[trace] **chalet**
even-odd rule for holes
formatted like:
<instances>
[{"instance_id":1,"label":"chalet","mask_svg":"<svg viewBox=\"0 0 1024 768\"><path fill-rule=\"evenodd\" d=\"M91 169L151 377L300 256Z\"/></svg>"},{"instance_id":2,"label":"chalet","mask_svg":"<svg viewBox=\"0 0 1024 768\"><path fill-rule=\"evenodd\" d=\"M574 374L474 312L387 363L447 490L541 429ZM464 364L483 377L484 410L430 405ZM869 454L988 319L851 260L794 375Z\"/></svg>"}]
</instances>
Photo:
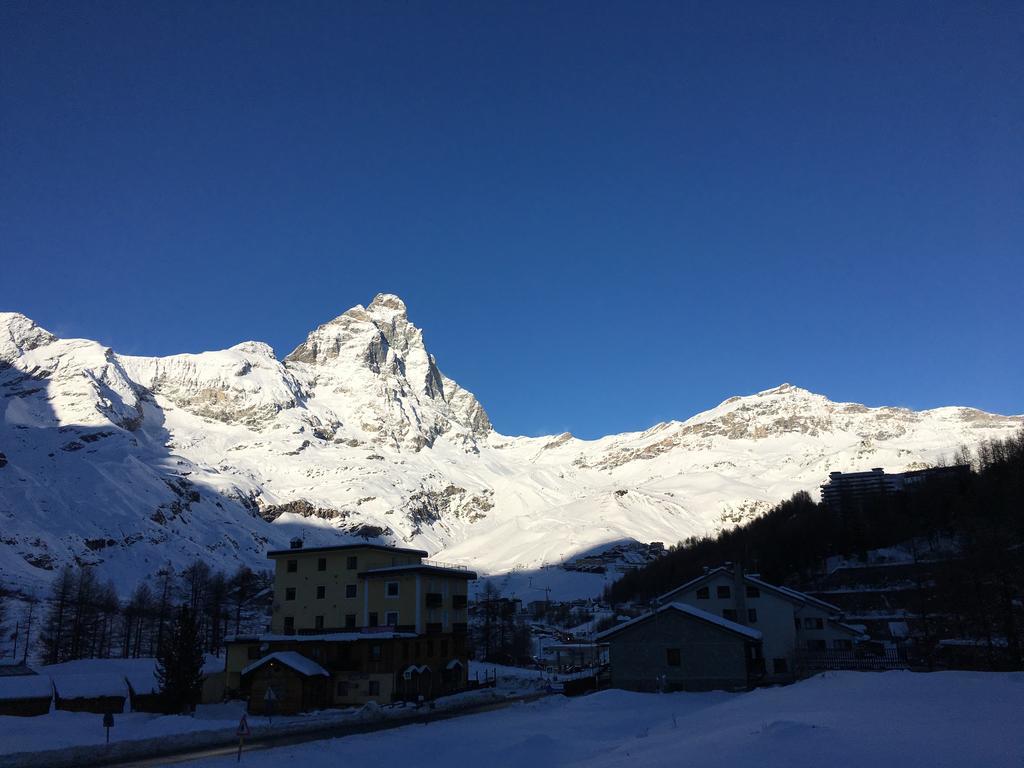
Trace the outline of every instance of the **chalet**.
<instances>
[{"instance_id":1,"label":"chalet","mask_svg":"<svg viewBox=\"0 0 1024 768\"><path fill-rule=\"evenodd\" d=\"M763 675L762 635L759 631L683 603L668 603L652 611L598 634L597 639L609 644L612 687L643 691L669 691L746 690L757 684Z\"/></svg>"},{"instance_id":2,"label":"chalet","mask_svg":"<svg viewBox=\"0 0 1024 768\"><path fill-rule=\"evenodd\" d=\"M274 604L269 634L237 637L228 640L224 679L227 690L249 696L251 712L262 711L257 688L271 686L277 699L288 698L288 705L309 708L424 699L464 689L468 684L467 620L468 584L477 575L462 567L426 561L424 551L370 544L307 548L295 541L291 549L267 553L275 563ZM297 662L296 656L305 658L327 673L325 694L324 676Z\"/></svg>"},{"instance_id":3,"label":"chalet","mask_svg":"<svg viewBox=\"0 0 1024 768\"><path fill-rule=\"evenodd\" d=\"M123 675L115 673L99 673L65 674L54 677L54 685L56 709L61 710L102 714L123 712L129 695L127 683Z\"/></svg>"},{"instance_id":4,"label":"chalet","mask_svg":"<svg viewBox=\"0 0 1024 768\"><path fill-rule=\"evenodd\" d=\"M50 710L53 697L53 688L51 679L47 676L39 675L24 665L0 665L0 716L33 716L47 714Z\"/></svg>"},{"instance_id":5,"label":"chalet","mask_svg":"<svg viewBox=\"0 0 1024 768\"><path fill-rule=\"evenodd\" d=\"M266 655L244 668L240 675L247 681L250 694L250 712L264 714L295 714L299 712L328 707L332 703L331 690L331 674L317 663L294 651L281 651Z\"/></svg>"},{"instance_id":6,"label":"chalet","mask_svg":"<svg viewBox=\"0 0 1024 768\"><path fill-rule=\"evenodd\" d=\"M859 630L843 623L840 608L801 592L765 582L753 574L745 573L741 567L728 565L713 569L657 598L658 604L683 603L762 633L766 682L788 682L794 679L799 662L808 655L832 650L849 651L863 636Z\"/></svg>"}]
</instances>

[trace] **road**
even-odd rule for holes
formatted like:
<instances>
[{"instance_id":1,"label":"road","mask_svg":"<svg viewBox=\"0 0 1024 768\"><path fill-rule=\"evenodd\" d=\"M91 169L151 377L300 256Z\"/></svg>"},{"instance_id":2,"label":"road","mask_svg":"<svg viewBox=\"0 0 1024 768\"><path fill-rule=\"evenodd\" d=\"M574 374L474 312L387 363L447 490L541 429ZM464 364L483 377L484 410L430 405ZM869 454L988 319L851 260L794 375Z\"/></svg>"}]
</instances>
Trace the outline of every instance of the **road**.
<instances>
[{"instance_id":1,"label":"road","mask_svg":"<svg viewBox=\"0 0 1024 768\"><path fill-rule=\"evenodd\" d=\"M321 729L300 733L268 734L246 738L243 755L255 751L379 731L411 725L427 723L503 709L513 705L542 698L547 692L539 692L520 697L452 711L425 711L422 716L400 720L383 720L378 722L328 725ZM224 746L171 752L140 759L89 763L93 766L109 768L148 768L177 764L207 758L236 755L238 750L237 738L226 735Z\"/></svg>"}]
</instances>

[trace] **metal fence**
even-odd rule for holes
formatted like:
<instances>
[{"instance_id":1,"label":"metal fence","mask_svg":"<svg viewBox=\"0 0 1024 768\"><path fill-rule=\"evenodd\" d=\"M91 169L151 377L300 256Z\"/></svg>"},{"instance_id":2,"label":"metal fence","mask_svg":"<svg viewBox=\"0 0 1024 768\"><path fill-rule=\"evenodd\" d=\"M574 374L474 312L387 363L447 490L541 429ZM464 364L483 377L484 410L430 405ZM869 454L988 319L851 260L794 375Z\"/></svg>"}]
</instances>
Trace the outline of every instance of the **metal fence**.
<instances>
[{"instance_id":1,"label":"metal fence","mask_svg":"<svg viewBox=\"0 0 1024 768\"><path fill-rule=\"evenodd\" d=\"M906 652L901 648L889 648L870 653L858 650L847 650L804 651L798 654L797 663L799 672L806 675L826 671L850 670L855 671L879 671L909 668Z\"/></svg>"}]
</instances>

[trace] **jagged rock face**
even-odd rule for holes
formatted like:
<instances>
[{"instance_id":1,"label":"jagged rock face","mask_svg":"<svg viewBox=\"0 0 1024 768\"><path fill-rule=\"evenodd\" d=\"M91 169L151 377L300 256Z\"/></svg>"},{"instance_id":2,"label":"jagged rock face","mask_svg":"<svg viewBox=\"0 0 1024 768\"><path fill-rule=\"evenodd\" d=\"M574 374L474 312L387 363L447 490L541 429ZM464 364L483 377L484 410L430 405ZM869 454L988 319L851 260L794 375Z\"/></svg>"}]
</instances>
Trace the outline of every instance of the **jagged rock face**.
<instances>
[{"instance_id":1,"label":"jagged rock face","mask_svg":"<svg viewBox=\"0 0 1024 768\"><path fill-rule=\"evenodd\" d=\"M797 490L814 490L834 468L849 471L879 466L895 471L926 466L960 447L1020 430L1024 418L997 416L964 407L919 412L835 402L790 385L731 399L691 419L658 424L645 431L583 441L568 434L535 438L499 436L476 398L441 373L400 298L381 293L367 307L357 306L318 328L282 362L261 342L247 342L223 351L161 357L122 356L90 340L56 338L22 315L0 312L0 583L36 587L64 563L98 567L125 589L166 561L180 567L199 557L212 565L266 567L265 551L300 535L311 545L367 538L423 548L444 560L465 563L484 573L511 572L570 561L602 564L634 549L628 541L671 543L749 520Z\"/></svg>"},{"instance_id":2,"label":"jagged rock face","mask_svg":"<svg viewBox=\"0 0 1024 768\"><path fill-rule=\"evenodd\" d=\"M476 440L487 436L493 430L486 413L474 397L442 374L424 345L422 331L409 321L405 304L396 295L380 294L366 307L358 306L314 330L303 343L285 358L285 365L316 394L317 399L344 422L363 431L369 440L415 450L431 446L440 435L448 434L472 449Z\"/></svg>"}]
</instances>

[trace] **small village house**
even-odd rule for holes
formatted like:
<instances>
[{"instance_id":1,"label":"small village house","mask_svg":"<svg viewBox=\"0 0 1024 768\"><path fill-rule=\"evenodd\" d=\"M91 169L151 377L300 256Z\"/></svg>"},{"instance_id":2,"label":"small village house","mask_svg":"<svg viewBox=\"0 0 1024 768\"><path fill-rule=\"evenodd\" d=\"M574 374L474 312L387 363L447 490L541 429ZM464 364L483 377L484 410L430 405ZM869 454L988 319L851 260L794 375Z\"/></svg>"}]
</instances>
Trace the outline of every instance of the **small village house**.
<instances>
[{"instance_id":1,"label":"small village house","mask_svg":"<svg viewBox=\"0 0 1024 768\"><path fill-rule=\"evenodd\" d=\"M612 687L641 691L669 691L746 690L757 684L763 676L762 632L682 603L669 603L599 634L596 639L609 643Z\"/></svg>"},{"instance_id":2,"label":"small village house","mask_svg":"<svg viewBox=\"0 0 1024 768\"><path fill-rule=\"evenodd\" d=\"M40 675L25 665L17 663L0 663L0 716L33 716L46 714L50 711L53 697L53 686L49 676Z\"/></svg>"},{"instance_id":3,"label":"small village house","mask_svg":"<svg viewBox=\"0 0 1024 768\"><path fill-rule=\"evenodd\" d=\"M122 673L98 673L63 674L53 677L55 695L56 709L77 712L88 712L100 714L111 713L122 713L125 709L125 704L129 697L128 685Z\"/></svg>"},{"instance_id":4,"label":"small village house","mask_svg":"<svg viewBox=\"0 0 1024 768\"><path fill-rule=\"evenodd\" d=\"M732 564L712 569L657 598L659 604L682 603L758 631L762 634L766 682L790 682L795 678L799 665L815 654L831 651L850 651L863 636L859 630L843 623L841 610L836 606L795 590L770 584Z\"/></svg>"}]
</instances>

